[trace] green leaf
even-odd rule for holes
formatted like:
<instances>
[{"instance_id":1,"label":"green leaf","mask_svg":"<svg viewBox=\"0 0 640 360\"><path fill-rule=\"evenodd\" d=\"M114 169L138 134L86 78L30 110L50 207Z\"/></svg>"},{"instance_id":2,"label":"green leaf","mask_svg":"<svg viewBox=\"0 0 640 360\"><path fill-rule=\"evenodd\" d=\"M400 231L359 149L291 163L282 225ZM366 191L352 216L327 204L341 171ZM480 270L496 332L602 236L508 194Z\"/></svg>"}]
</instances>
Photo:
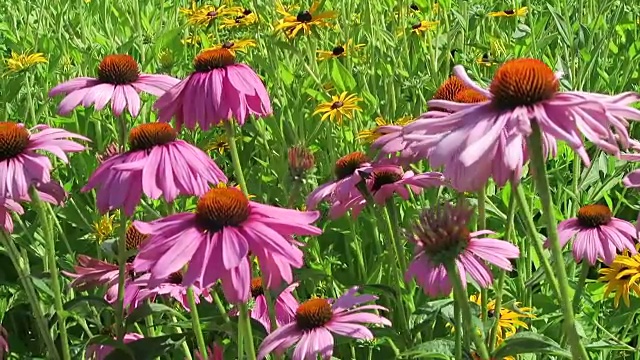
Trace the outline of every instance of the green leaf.
<instances>
[{"instance_id":1,"label":"green leaf","mask_svg":"<svg viewBox=\"0 0 640 360\"><path fill-rule=\"evenodd\" d=\"M149 338L143 338L133 342L124 345L124 347L117 348L108 355L104 360L123 360L131 358L131 359L140 360L155 359L161 355L169 353L180 345L184 339L185 334L181 333ZM132 358L130 354L134 355Z\"/></svg>"},{"instance_id":2,"label":"green leaf","mask_svg":"<svg viewBox=\"0 0 640 360\"><path fill-rule=\"evenodd\" d=\"M571 358L571 354L557 343L549 338L540 334L529 332L520 332L504 340L500 347L495 351L492 357L499 358L503 358L507 356L515 356L515 355L532 353L539 354L547 354L569 358Z\"/></svg>"},{"instance_id":3,"label":"green leaf","mask_svg":"<svg viewBox=\"0 0 640 360\"><path fill-rule=\"evenodd\" d=\"M438 339L430 341L418 345L405 352L398 355L398 358L417 359L450 359L454 357L455 344L452 340L442 339Z\"/></svg>"},{"instance_id":4,"label":"green leaf","mask_svg":"<svg viewBox=\"0 0 640 360\"><path fill-rule=\"evenodd\" d=\"M165 313L169 313L176 316L182 320L187 320L182 314L171 308L167 306L162 304L150 303L145 303L138 307L127 317L126 324L127 326L133 324L138 321L152 314Z\"/></svg>"},{"instance_id":5,"label":"green leaf","mask_svg":"<svg viewBox=\"0 0 640 360\"><path fill-rule=\"evenodd\" d=\"M350 71L345 68L340 61L332 61L331 72L331 78L334 83L336 88L340 91L345 91L352 90L356 86L356 82Z\"/></svg>"}]
</instances>

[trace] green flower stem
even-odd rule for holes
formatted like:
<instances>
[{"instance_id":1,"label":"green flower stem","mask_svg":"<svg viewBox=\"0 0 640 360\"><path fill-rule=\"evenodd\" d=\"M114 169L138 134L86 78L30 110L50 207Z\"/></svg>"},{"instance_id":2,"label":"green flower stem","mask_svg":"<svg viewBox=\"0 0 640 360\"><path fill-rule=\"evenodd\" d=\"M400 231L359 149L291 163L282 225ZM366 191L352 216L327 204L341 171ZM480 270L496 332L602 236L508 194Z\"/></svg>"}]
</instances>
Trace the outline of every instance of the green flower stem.
<instances>
[{"instance_id":1,"label":"green flower stem","mask_svg":"<svg viewBox=\"0 0 640 360\"><path fill-rule=\"evenodd\" d=\"M494 306L495 322L491 330L489 338L489 353L493 352L497 341L498 331L500 331L499 321L502 302L502 295L504 287L504 283L506 276L506 271L500 270L495 291L495 308ZM507 222L504 235L504 240L510 242L513 227L516 208L514 193L512 191L509 201L507 217Z\"/></svg>"},{"instance_id":2,"label":"green flower stem","mask_svg":"<svg viewBox=\"0 0 640 360\"><path fill-rule=\"evenodd\" d=\"M462 359L462 338L463 332L460 326L462 323L462 316L460 307L458 302L454 300L454 326L459 328L454 331L455 343L455 359Z\"/></svg>"},{"instance_id":3,"label":"green flower stem","mask_svg":"<svg viewBox=\"0 0 640 360\"><path fill-rule=\"evenodd\" d=\"M581 272L574 295L572 303L573 311L577 311L583 294L586 280L588 274L590 269L590 265L587 261L583 260L581 268Z\"/></svg>"},{"instance_id":4,"label":"green flower stem","mask_svg":"<svg viewBox=\"0 0 640 360\"><path fill-rule=\"evenodd\" d=\"M211 294L215 304L223 319L225 323L230 323L230 319L224 306L217 292L215 289L211 289Z\"/></svg>"},{"instance_id":5,"label":"green flower stem","mask_svg":"<svg viewBox=\"0 0 640 360\"><path fill-rule=\"evenodd\" d=\"M393 199L391 198L387 201L385 210L390 216L390 224L392 225L394 233L394 246L395 246L398 258L398 265L399 263L401 273L404 273L407 269L407 262L406 262L404 245L400 239L399 240L400 233L397 228L400 223L398 217Z\"/></svg>"},{"instance_id":6,"label":"green flower stem","mask_svg":"<svg viewBox=\"0 0 640 360\"><path fill-rule=\"evenodd\" d=\"M241 189L245 195L248 195L248 192L245 179L242 171L242 167L240 161L235 136L235 125L229 120L223 122L227 134L229 147L232 159L232 163L236 179Z\"/></svg>"},{"instance_id":7,"label":"green flower stem","mask_svg":"<svg viewBox=\"0 0 640 360\"><path fill-rule=\"evenodd\" d=\"M554 209L553 200L551 196L542 146L541 131L536 121L531 121L532 132L527 141L527 142L536 188L541 201L543 216L546 222L552 257L558 281L560 300L564 319L565 331L569 341L573 358L577 360L582 359L587 360L589 358L577 332L574 313L569 293L569 285L561 246L560 245L556 220L554 214Z\"/></svg>"},{"instance_id":8,"label":"green flower stem","mask_svg":"<svg viewBox=\"0 0 640 360\"><path fill-rule=\"evenodd\" d=\"M472 338L476 346L476 351L482 360L489 360L489 353L478 329L473 326L467 291L463 286L457 267L454 261L449 261L444 264L449 278L453 288L454 296L454 300L457 301L461 311L462 317L462 323L466 334ZM462 330L460 329L456 329L457 332Z\"/></svg>"},{"instance_id":9,"label":"green flower stem","mask_svg":"<svg viewBox=\"0 0 640 360\"><path fill-rule=\"evenodd\" d=\"M478 193L478 209L477 230L482 230L486 229L486 188L487 187L483 186ZM481 288L480 301L481 299L481 318L486 320L488 312L488 292L486 288Z\"/></svg>"},{"instance_id":10,"label":"green flower stem","mask_svg":"<svg viewBox=\"0 0 640 360\"><path fill-rule=\"evenodd\" d=\"M247 360L255 360L256 358L255 347L253 339L251 323L250 324L249 312L248 307L246 303L241 303L243 304L238 305L239 309L239 330L243 333L243 337L245 342L245 352Z\"/></svg>"},{"instance_id":11,"label":"green flower stem","mask_svg":"<svg viewBox=\"0 0 640 360\"><path fill-rule=\"evenodd\" d=\"M116 313L116 335L118 340L122 340L126 331L124 319L124 299L126 271L126 261L127 257L126 250L126 234L128 218L121 209L120 215L119 236L117 243L117 258L119 266L118 285L118 295L115 309Z\"/></svg>"},{"instance_id":12,"label":"green flower stem","mask_svg":"<svg viewBox=\"0 0 640 360\"><path fill-rule=\"evenodd\" d=\"M542 264L545 274L555 296L559 297L560 292L557 280L554 272L547 256L544 251L542 244L537 237L538 233L525 197L524 191L522 187L518 186L516 190L516 199L517 205L521 210L526 227L527 234L539 260Z\"/></svg>"},{"instance_id":13,"label":"green flower stem","mask_svg":"<svg viewBox=\"0 0 640 360\"><path fill-rule=\"evenodd\" d=\"M54 296L54 306L58 320L58 330L60 334L61 350L63 360L69 360L71 359L65 319L65 313L62 300L62 293L58 273L54 234L53 226L50 220L49 212L45 203L41 201L37 191L34 187L30 187L30 194L31 200L35 207L41 222L45 244L46 252L50 269L51 279L51 285Z\"/></svg>"},{"instance_id":14,"label":"green flower stem","mask_svg":"<svg viewBox=\"0 0 640 360\"><path fill-rule=\"evenodd\" d=\"M0 241L5 249L18 275L20 281L25 291L25 294L33 310L36 324L40 337L44 342L47 349L48 356L56 360L60 359L55 343L48 329L48 322L44 315L40 306L39 299L30 278L29 270L21 264L21 258L20 253L9 235L4 230L0 230Z\"/></svg>"},{"instance_id":15,"label":"green flower stem","mask_svg":"<svg viewBox=\"0 0 640 360\"><path fill-rule=\"evenodd\" d=\"M195 296L193 291L193 287L187 287L187 296L192 322L192 327L196 338L198 349L201 354L203 359L207 360L207 350L202 331L196 303Z\"/></svg>"}]
</instances>

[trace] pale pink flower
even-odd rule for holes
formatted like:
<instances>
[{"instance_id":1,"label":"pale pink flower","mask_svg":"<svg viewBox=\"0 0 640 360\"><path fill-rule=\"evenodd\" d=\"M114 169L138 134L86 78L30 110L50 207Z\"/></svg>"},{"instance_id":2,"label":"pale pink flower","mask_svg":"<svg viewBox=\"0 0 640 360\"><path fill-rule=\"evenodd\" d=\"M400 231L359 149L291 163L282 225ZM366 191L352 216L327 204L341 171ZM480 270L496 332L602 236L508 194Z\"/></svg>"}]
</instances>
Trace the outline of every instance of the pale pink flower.
<instances>
[{"instance_id":1,"label":"pale pink flower","mask_svg":"<svg viewBox=\"0 0 640 360\"><path fill-rule=\"evenodd\" d=\"M172 202L180 195L201 195L207 192L211 185L226 182L227 178L212 159L200 149L182 140L177 139L177 133L169 124L159 123L146 123L132 129L129 136L129 151L111 157L100 165L92 175L82 191L97 189L97 206L101 213L105 213L113 209L122 208L127 216L131 216L140 202L143 193L154 200L163 196L167 202Z\"/></svg>"},{"instance_id":2,"label":"pale pink flower","mask_svg":"<svg viewBox=\"0 0 640 360\"><path fill-rule=\"evenodd\" d=\"M85 359L90 360L102 360L106 359L109 354L115 349L108 345L94 344L90 344L86 350ZM144 338L144 336L140 334L134 333L128 333L124 335L123 339L124 345Z\"/></svg>"},{"instance_id":3,"label":"pale pink flower","mask_svg":"<svg viewBox=\"0 0 640 360\"><path fill-rule=\"evenodd\" d=\"M183 281L183 275L182 271L178 271L171 274L157 286L149 286L150 274L146 273L133 281L132 286L137 286L137 290L134 294L133 289L131 294L125 303L132 303L134 306L147 300L154 301L157 296L162 296L172 298L180 303L186 311L191 311L190 307L188 303L187 294L188 287L182 285ZM201 296L210 303L212 298L208 290L195 285L191 285L193 290L196 304L199 304Z\"/></svg>"},{"instance_id":4,"label":"pale pink flower","mask_svg":"<svg viewBox=\"0 0 640 360\"><path fill-rule=\"evenodd\" d=\"M66 153L83 151L86 147L68 139L77 139L89 141L89 139L62 129L52 128L45 125L39 125L30 130L26 128L21 124L12 122L0 122L0 197L8 198L18 201L24 201L30 199L28 191L30 186L47 184L52 182L50 175L53 167L48 157L36 151L48 151L65 163L69 162Z\"/></svg>"},{"instance_id":5,"label":"pale pink flower","mask_svg":"<svg viewBox=\"0 0 640 360\"><path fill-rule=\"evenodd\" d=\"M295 312L299 305L298 301L293 297L293 292L299 284L293 283L283 290L276 299L274 306L277 326L281 327L295 320ZM261 277L256 277L251 282L251 295L254 301L253 308L249 310L250 317L261 323L268 334L271 330L271 324L266 297L265 296ZM238 310L233 310L231 314L234 316L238 316Z\"/></svg>"},{"instance_id":6,"label":"pale pink flower","mask_svg":"<svg viewBox=\"0 0 640 360\"><path fill-rule=\"evenodd\" d=\"M205 131L221 122L235 119L242 126L250 114L260 117L269 116L272 112L271 103L265 87L261 80L251 67L244 64L236 63L234 54L226 48L205 50L194 59L195 71L157 100L153 107L158 110L158 122L168 122L175 117L176 126L179 130L183 125L189 129L195 129L196 125Z\"/></svg>"},{"instance_id":7,"label":"pale pink flower","mask_svg":"<svg viewBox=\"0 0 640 360\"><path fill-rule=\"evenodd\" d=\"M317 235L321 233L320 228L310 225L319 218L319 212L304 212L265 205L251 201L239 190L233 187L225 188L218 187L210 190L198 200L195 212L174 214L148 223L136 221L135 225L142 233L151 235L149 240L144 243L134 261L134 269L138 272L151 272L149 287L159 283L165 278L189 264L187 272L184 277L183 285L188 286L194 284L206 288L220 279L226 299L232 303L246 302L250 295L251 269L248 257L249 251L257 257L267 287L279 286L283 280L290 284L292 280L292 267L298 268L303 265L303 252L298 248L301 244L293 241L292 235Z\"/></svg>"},{"instance_id":8,"label":"pale pink flower","mask_svg":"<svg viewBox=\"0 0 640 360\"><path fill-rule=\"evenodd\" d=\"M607 205L594 204L585 206L579 209L577 217L565 220L559 223L557 228L560 244L563 248L573 237L572 251L575 261L579 262L586 259L590 265L594 265L597 259L601 259L605 264L610 265L618 254L627 249L634 256L637 252L635 246L637 242L636 230L630 222L614 217ZM544 246L549 247L549 239Z\"/></svg>"},{"instance_id":9,"label":"pale pink flower","mask_svg":"<svg viewBox=\"0 0 640 360\"><path fill-rule=\"evenodd\" d=\"M0 198L0 228L4 229L6 232L11 233L13 232L13 226L12 213L16 213L20 215L24 214L24 209L20 205L20 204L10 199Z\"/></svg>"},{"instance_id":10,"label":"pale pink flower","mask_svg":"<svg viewBox=\"0 0 640 360\"><path fill-rule=\"evenodd\" d=\"M315 359L319 356L324 360L330 359L333 355L334 339L332 333L356 339L372 340L374 337L372 333L364 324L391 326L391 322L385 318L364 310L372 310L387 311L384 307L376 305L360 305L378 299L373 295L356 295L358 288L354 286L337 300L318 298L309 300L299 305L296 311L294 321L279 328L265 338L259 348L258 360L264 359L268 354L274 351L282 352L296 344L291 360L302 360Z\"/></svg>"},{"instance_id":11,"label":"pale pink flower","mask_svg":"<svg viewBox=\"0 0 640 360\"><path fill-rule=\"evenodd\" d=\"M141 74L137 63L130 55L122 54L107 55L99 65L97 70L98 78L84 77L76 78L60 84L50 90L49 95L51 97L61 94L66 95L58 107L58 114L67 115L75 108L80 105L87 107L95 104L95 109L100 112L110 100L113 114L120 117L126 106L133 117L137 117L141 107L139 92L143 91L159 97L180 81L167 75Z\"/></svg>"},{"instance_id":12,"label":"pale pink flower","mask_svg":"<svg viewBox=\"0 0 640 360\"><path fill-rule=\"evenodd\" d=\"M488 287L493 282L492 273L483 260L492 264L504 270L510 271L512 267L509 259L517 258L520 253L517 247L505 241L489 238L480 238L480 236L494 233L488 230L481 230L472 233L466 228L472 212L471 208L459 205L455 207L449 204L424 211L416 225L410 240L416 243L415 256L405 275L407 281L414 277L427 295L434 297L451 294L452 286L444 264L448 262L455 262L463 284L467 284L467 274L476 281L478 285L484 288Z\"/></svg>"}]
</instances>

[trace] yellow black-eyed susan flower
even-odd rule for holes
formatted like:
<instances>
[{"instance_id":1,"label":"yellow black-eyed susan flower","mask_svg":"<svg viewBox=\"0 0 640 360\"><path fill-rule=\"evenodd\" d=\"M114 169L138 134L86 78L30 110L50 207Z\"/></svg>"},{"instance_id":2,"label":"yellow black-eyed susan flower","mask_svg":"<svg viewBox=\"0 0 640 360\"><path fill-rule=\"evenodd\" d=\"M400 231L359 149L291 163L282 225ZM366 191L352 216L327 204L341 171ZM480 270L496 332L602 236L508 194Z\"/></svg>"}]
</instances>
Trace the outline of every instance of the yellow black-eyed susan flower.
<instances>
[{"instance_id":1,"label":"yellow black-eyed susan flower","mask_svg":"<svg viewBox=\"0 0 640 360\"><path fill-rule=\"evenodd\" d=\"M38 64L43 63L47 63L47 60L42 53L18 53L11 51L11 57L5 60L6 66L8 70L7 73L15 73L23 71Z\"/></svg>"},{"instance_id":2,"label":"yellow black-eyed susan flower","mask_svg":"<svg viewBox=\"0 0 640 360\"><path fill-rule=\"evenodd\" d=\"M228 14L231 16L222 19L221 23L220 28L233 28L247 26L253 24L257 22L257 16L252 10L244 8L239 7L229 8Z\"/></svg>"},{"instance_id":3,"label":"yellow black-eyed susan flower","mask_svg":"<svg viewBox=\"0 0 640 360\"><path fill-rule=\"evenodd\" d=\"M334 58L345 57L358 50L365 46L364 44L355 44L355 46L350 38L346 43L342 45L338 45L330 51L325 51L321 50L317 51L318 56L317 60L326 60Z\"/></svg>"},{"instance_id":4,"label":"yellow black-eyed susan flower","mask_svg":"<svg viewBox=\"0 0 640 360\"><path fill-rule=\"evenodd\" d=\"M526 15L528 11L528 7L521 7L521 8L514 10L507 10L494 12L490 12L488 15L492 17L521 17Z\"/></svg>"},{"instance_id":5,"label":"yellow black-eyed susan flower","mask_svg":"<svg viewBox=\"0 0 640 360\"><path fill-rule=\"evenodd\" d=\"M344 116L345 118L352 119L355 111L363 111L357 104L362 99L353 94L349 94L345 91L338 96L332 96L332 100L318 105L313 115L322 114L321 121L328 119L332 122L335 122L341 124Z\"/></svg>"},{"instance_id":6,"label":"yellow black-eyed susan flower","mask_svg":"<svg viewBox=\"0 0 640 360\"><path fill-rule=\"evenodd\" d=\"M490 53L484 53L482 56L477 58L476 60L477 64L489 67L493 66L497 64L497 62L493 60L493 58L488 54Z\"/></svg>"},{"instance_id":7,"label":"yellow black-eyed susan flower","mask_svg":"<svg viewBox=\"0 0 640 360\"><path fill-rule=\"evenodd\" d=\"M247 51L249 47L256 47L257 45L256 41L252 39L245 39L243 40L234 40L225 42L221 44L217 44L211 48L204 50L214 50L223 48L228 50L235 56L237 51L243 53Z\"/></svg>"},{"instance_id":8,"label":"yellow black-eyed susan flower","mask_svg":"<svg viewBox=\"0 0 640 360\"><path fill-rule=\"evenodd\" d=\"M630 293L633 292L636 296L640 296L640 287L638 283L640 279L640 255L630 256L624 254L617 256L610 266L598 270L602 276L597 280L606 283L604 296L608 297L611 293L615 293L614 302L614 306L618 308L621 297L626 306L630 307Z\"/></svg>"},{"instance_id":9,"label":"yellow black-eyed susan flower","mask_svg":"<svg viewBox=\"0 0 640 360\"><path fill-rule=\"evenodd\" d=\"M427 31L434 30L437 26L439 23L439 21L428 21L424 20L419 22L412 25L411 26L411 32L415 33L415 34L419 35Z\"/></svg>"},{"instance_id":10,"label":"yellow black-eyed susan flower","mask_svg":"<svg viewBox=\"0 0 640 360\"><path fill-rule=\"evenodd\" d=\"M387 121L382 117L378 117L375 119L376 125L375 127L358 132L357 138L361 140L366 143L372 143L384 134L384 133L378 131L382 126L396 125L403 126L407 124L413 122L414 118L410 116L405 116L393 121Z\"/></svg>"},{"instance_id":11,"label":"yellow black-eyed susan flower","mask_svg":"<svg viewBox=\"0 0 640 360\"><path fill-rule=\"evenodd\" d=\"M285 16L283 19L279 20L274 30L284 32L288 38L293 38L301 31L306 35L310 34L313 27L327 27L331 26L329 20L336 17L335 11L318 12L319 2L314 2L310 9L301 11L297 15L293 15L282 8L277 11Z\"/></svg>"},{"instance_id":12,"label":"yellow black-eyed susan flower","mask_svg":"<svg viewBox=\"0 0 640 360\"><path fill-rule=\"evenodd\" d=\"M533 309L529 307L523 307L517 308L518 312L502 307L500 310L500 315L498 319L498 329L496 336L497 340L497 344L499 344L507 338L514 335L517 331L518 328L523 328L528 329L528 325L522 320L529 318L535 318L536 316L532 313ZM488 317L495 317L495 300L491 300L487 304ZM470 295L470 301L477 303L479 306L481 303L481 299L480 295ZM517 307L518 303L515 304Z\"/></svg>"},{"instance_id":13,"label":"yellow black-eyed susan flower","mask_svg":"<svg viewBox=\"0 0 640 360\"><path fill-rule=\"evenodd\" d=\"M184 8L179 9L180 13L184 14L187 19L187 23L191 25L200 26L206 26L210 25L213 21L222 16L227 14L226 6L224 5L217 7L210 5L204 5L200 7Z\"/></svg>"},{"instance_id":14,"label":"yellow black-eyed susan flower","mask_svg":"<svg viewBox=\"0 0 640 360\"><path fill-rule=\"evenodd\" d=\"M229 149L229 145L227 139L227 138L223 133L222 135L218 135L212 142L208 144L205 150L208 152L214 151L217 152L222 155Z\"/></svg>"}]
</instances>

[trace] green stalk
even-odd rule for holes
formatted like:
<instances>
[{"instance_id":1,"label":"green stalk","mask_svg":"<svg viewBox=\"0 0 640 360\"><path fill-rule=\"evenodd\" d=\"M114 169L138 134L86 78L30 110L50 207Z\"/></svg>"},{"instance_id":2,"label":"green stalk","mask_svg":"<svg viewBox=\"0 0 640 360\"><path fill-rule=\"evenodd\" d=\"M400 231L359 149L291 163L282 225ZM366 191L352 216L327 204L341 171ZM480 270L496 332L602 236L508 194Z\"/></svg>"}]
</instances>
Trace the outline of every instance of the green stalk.
<instances>
[{"instance_id":1,"label":"green stalk","mask_svg":"<svg viewBox=\"0 0 640 360\"><path fill-rule=\"evenodd\" d=\"M127 223L128 219L123 210L120 211L120 223L119 227L120 235L117 242L117 258L119 266L118 283L118 295L115 309L116 313L116 335L118 340L123 340L125 332L124 323L124 299L126 271L126 264L127 254L126 247L126 237Z\"/></svg>"},{"instance_id":2,"label":"green stalk","mask_svg":"<svg viewBox=\"0 0 640 360\"><path fill-rule=\"evenodd\" d=\"M399 263L401 273L404 273L407 269L407 265L405 255L405 251L404 246L402 242L399 238L400 233L396 227L400 224L393 199L391 198L387 201L385 210L391 217L390 221L394 231L394 246L395 246L398 258L398 265Z\"/></svg>"},{"instance_id":3,"label":"green stalk","mask_svg":"<svg viewBox=\"0 0 640 360\"><path fill-rule=\"evenodd\" d=\"M215 304L223 319L225 323L230 323L230 319L224 306L217 292L215 289L211 289L211 294Z\"/></svg>"},{"instance_id":4,"label":"green stalk","mask_svg":"<svg viewBox=\"0 0 640 360\"><path fill-rule=\"evenodd\" d=\"M235 136L235 125L229 120L224 121L224 126L227 133L229 147L231 155L234 172L236 179L242 190L245 195L248 195L248 192L239 157Z\"/></svg>"},{"instance_id":5,"label":"green stalk","mask_svg":"<svg viewBox=\"0 0 640 360\"><path fill-rule=\"evenodd\" d=\"M478 213L477 230L482 230L486 229L486 186L483 186L478 193ZM488 312L488 292L486 288L482 287L480 296L481 304L481 318L486 320Z\"/></svg>"},{"instance_id":6,"label":"green stalk","mask_svg":"<svg viewBox=\"0 0 640 360\"><path fill-rule=\"evenodd\" d=\"M471 309L469 305L468 294L462 283L457 267L454 261L445 262L444 264L454 292L454 300L458 302L462 316L462 323L466 334L469 334L473 340L476 346L476 350L481 359L485 360L489 360L489 353L483 340L477 329L472 326L472 322ZM462 329L457 329L455 330L459 331Z\"/></svg>"},{"instance_id":7,"label":"green stalk","mask_svg":"<svg viewBox=\"0 0 640 360\"><path fill-rule=\"evenodd\" d=\"M248 307L246 303L238 304L239 310L239 326L240 330L243 334L243 336L245 343L245 353L248 359L249 360L256 360L255 346L254 344L251 325L249 315Z\"/></svg>"},{"instance_id":8,"label":"green stalk","mask_svg":"<svg viewBox=\"0 0 640 360\"><path fill-rule=\"evenodd\" d=\"M590 265L587 261L583 260L582 263L581 271L580 275L574 295L572 303L573 311L577 311L581 300L584 289L585 284L588 273L589 273Z\"/></svg>"},{"instance_id":9,"label":"green stalk","mask_svg":"<svg viewBox=\"0 0 640 360\"><path fill-rule=\"evenodd\" d=\"M47 349L47 355L56 360L60 359L55 343L48 329L48 322L43 313L39 303L39 299L30 278L29 270L23 267L20 260L21 256L17 248L8 234L4 230L0 230L0 240L16 270L19 279L25 291L25 294L33 310L36 324L40 337L44 342Z\"/></svg>"},{"instance_id":10,"label":"green stalk","mask_svg":"<svg viewBox=\"0 0 640 360\"><path fill-rule=\"evenodd\" d=\"M462 321L462 315L460 307L458 302L454 300L454 327L457 327L454 332L455 342L455 359L462 359L462 338L463 332L461 327Z\"/></svg>"},{"instance_id":11,"label":"green stalk","mask_svg":"<svg viewBox=\"0 0 640 360\"><path fill-rule=\"evenodd\" d=\"M504 287L504 283L506 276L506 271L500 269L495 292L495 308L494 306L495 322L491 330L489 338L489 353L493 352L497 339L498 331L500 331L499 322L502 303L502 295ZM515 197L512 191L509 201L507 217L507 222L504 235L504 240L510 242L511 234L513 226L516 208Z\"/></svg>"},{"instance_id":12,"label":"green stalk","mask_svg":"<svg viewBox=\"0 0 640 360\"><path fill-rule=\"evenodd\" d=\"M58 320L58 329L60 333L60 338L62 350L62 358L65 360L70 360L71 358L65 319L65 313L62 300L62 291L60 285L58 274L57 261L55 246L54 232L52 224L49 217L49 212L45 203L41 201L37 191L34 187L30 187L30 194L31 200L35 207L41 222L45 244L46 252L50 268L52 290L54 294L54 306Z\"/></svg>"},{"instance_id":13,"label":"green stalk","mask_svg":"<svg viewBox=\"0 0 640 360\"><path fill-rule=\"evenodd\" d=\"M191 286L187 288L187 297L192 321L192 325L194 333L196 337L198 349L202 356L203 360L207 360L207 350L202 331L199 318L197 307L193 290Z\"/></svg>"},{"instance_id":14,"label":"green stalk","mask_svg":"<svg viewBox=\"0 0 640 360\"><path fill-rule=\"evenodd\" d=\"M557 229L557 223L554 214L554 207L548 180L546 166L542 148L541 131L536 121L531 121L532 132L527 141L535 183L542 204L543 216L547 225L548 238L550 243L551 253L558 281L560 300L564 319L565 331L569 341L574 359L589 359L587 352L581 341L576 328L575 318L569 292L569 285L565 267L563 255L559 240Z\"/></svg>"}]
</instances>

